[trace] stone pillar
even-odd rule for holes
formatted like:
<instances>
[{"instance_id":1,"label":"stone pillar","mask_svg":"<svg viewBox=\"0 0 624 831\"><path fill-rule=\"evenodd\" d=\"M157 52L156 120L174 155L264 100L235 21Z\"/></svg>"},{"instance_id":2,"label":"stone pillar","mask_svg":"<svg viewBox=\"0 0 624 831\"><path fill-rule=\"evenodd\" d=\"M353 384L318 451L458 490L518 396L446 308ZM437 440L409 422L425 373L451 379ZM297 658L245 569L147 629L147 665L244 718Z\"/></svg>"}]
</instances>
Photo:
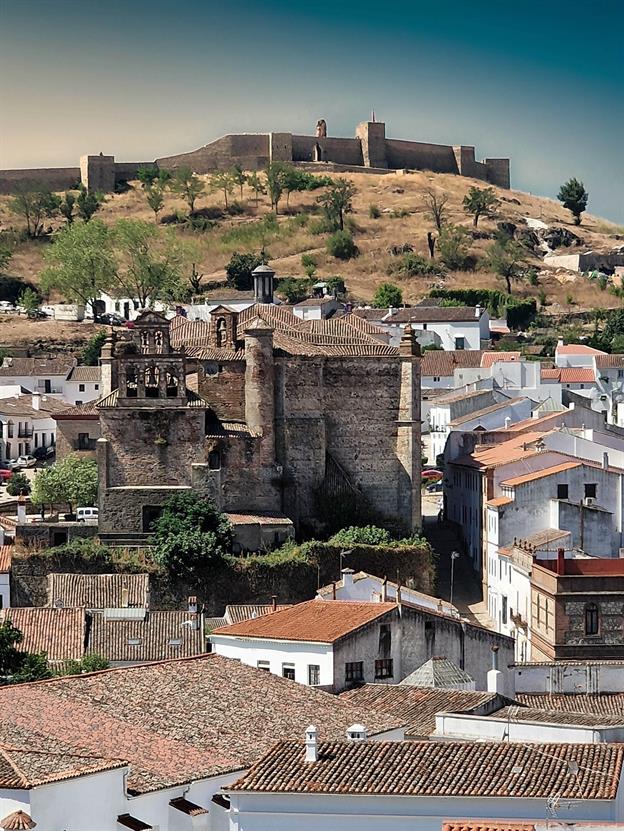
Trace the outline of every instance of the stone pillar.
<instances>
[{"instance_id":1,"label":"stone pillar","mask_svg":"<svg viewBox=\"0 0 624 831\"><path fill-rule=\"evenodd\" d=\"M260 461L266 465L273 465L275 460L275 371L273 349L273 328L257 316L245 330L245 420L250 429L259 433L261 437L261 446Z\"/></svg>"},{"instance_id":2,"label":"stone pillar","mask_svg":"<svg viewBox=\"0 0 624 831\"><path fill-rule=\"evenodd\" d=\"M112 336L108 336L103 344L100 357L100 368L101 372L100 383L100 397L103 398L112 392L117 386L117 381L115 369L116 364L113 353L114 346Z\"/></svg>"},{"instance_id":3,"label":"stone pillar","mask_svg":"<svg viewBox=\"0 0 624 831\"><path fill-rule=\"evenodd\" d=\"M400 344L400 390L399 413L397 424L397 456L399 463L398 490L397 499L399 516L412 532L420 530L422 521L421 514L421 426L420 403L420 349L412 326L406 325Z\"/></svg>"},{"instance_id":4,"label":"stone pillar","mask_svg":"<svg viewBox=\"0 0 624 831\"><path fill-rule=\"evenodd\" d=\"M388 167L386 151L385 123L381 122L363 122L358 125L356 129L356 138L360 139L362 149L363 163L365 167L384 168Z\"/></svg>"}]
</instances>

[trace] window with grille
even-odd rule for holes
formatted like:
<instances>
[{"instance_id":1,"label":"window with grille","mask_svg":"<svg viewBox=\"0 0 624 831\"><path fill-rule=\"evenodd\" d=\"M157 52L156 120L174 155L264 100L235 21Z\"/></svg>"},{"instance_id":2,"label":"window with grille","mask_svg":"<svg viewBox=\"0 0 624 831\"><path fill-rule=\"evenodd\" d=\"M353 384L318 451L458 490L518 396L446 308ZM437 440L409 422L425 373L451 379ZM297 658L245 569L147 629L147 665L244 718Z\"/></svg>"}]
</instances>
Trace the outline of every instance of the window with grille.
<instances>
[{"instance_id":1,"label":"window with grille","mask_svg":"<svg viewBox=\"0 0 624 831\"><path fill-rule=\"evenodd\" d=\"M308 684L311 686L320 685L320 665L308 665Z\"/></svg>"},{"instance_id":2,"label":"window with grille","mask_svg":"<svg viewBox=\"0 0 624 831\"><path fill-rule=\"evenodd\" d=\"M598 606L594 603L590 603L585 606L585 634L589 636L599 635L599 611Z\"/></svg>"},{"instance_id":3,"label":"window with grille","mask_svg":"<svg viewBox=\"0 0 624 831\"><path fill-rule=\"evenodd\" d=\"M393 659L380 659L375 661L375 679L384 679L393 677Z\"/></svg>"},{"instance_id":4,"label":"window with grille","mask_svg":"<svg viewBox=\"0 0 624 831\"><path fill-rule=\"evenodd\" d=\"M295 668L294 664L290 663L282 663L282 676L290 680L295 680Z\"/></svg>"},{"instance_id":5,"label":"window with grille","mask_svg":"<svg viewBox=\"0 0 624 831\"><path fill-rule=\"evenodd\" d=\"M363 662L359 661L360 662L349 662L345 663L345 682L358 682L363 681L364 676L363 673Z\"/></svg>"}]
</instances>

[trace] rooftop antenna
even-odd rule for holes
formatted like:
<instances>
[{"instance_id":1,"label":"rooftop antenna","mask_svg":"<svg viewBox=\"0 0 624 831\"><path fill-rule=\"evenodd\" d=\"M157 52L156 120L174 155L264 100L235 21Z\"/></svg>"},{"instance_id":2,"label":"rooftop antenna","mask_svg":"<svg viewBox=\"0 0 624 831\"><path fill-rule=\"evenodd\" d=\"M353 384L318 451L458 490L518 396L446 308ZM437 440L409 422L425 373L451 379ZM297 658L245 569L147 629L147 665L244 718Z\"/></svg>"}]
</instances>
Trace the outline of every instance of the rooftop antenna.
<instances>
[{"instance_id":1,"label":"rooftop antenna","mask_svg":"<svg viewBox=\"0 0 624 831\"><path fill-rule=\"evenodd\" d=\"M374 108L372 111L372 117L371 119L374 124L376 122L376 118Z\"/></svg>"}]
</instances>

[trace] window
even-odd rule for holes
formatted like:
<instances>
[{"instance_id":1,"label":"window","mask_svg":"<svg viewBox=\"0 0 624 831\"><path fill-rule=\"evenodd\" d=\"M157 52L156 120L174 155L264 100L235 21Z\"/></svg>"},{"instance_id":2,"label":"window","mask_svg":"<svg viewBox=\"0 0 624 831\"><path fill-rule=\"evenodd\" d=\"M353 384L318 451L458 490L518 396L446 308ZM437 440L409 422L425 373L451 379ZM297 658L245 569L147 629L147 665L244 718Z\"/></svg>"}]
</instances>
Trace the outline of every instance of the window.
<instances>
[{"instance_id":1,"label":"window","mask_svg":"<svg viewBox=\"0 0 624 831\"><path fill-rule=\"evenodd\" d=\"M154 364L146 368L144 372L144 378L145 398L158 398L159 396L160 368Z\"/></svg>"},{"instance_id":2,"label":"window","mask_svg":"<svg viewBox=\"0 0 624 831\"><path fill-rule=\"evenodd\" d=\"M440 382L440 377L438 376L434 376L433 380L435 381L433 382Z\"/></svg>"},{"instance_id":3,"label":"window","mask_svg":"<svg viewBox=\"0 0 624 831\"><path fill-rule=\"evenodd\" d=\"M257 668L261 670L269 672L270 670L270 663L269 661L259 660L257 663Z\"/></svg>"},{"instance_id":4,"label":"window","mask_svg":"<svg viewBox=\"0 0 624 831\"><path fill-rule=\"evenodd\" d=\"M167 370L166 377L166 397L178 397L178 380L176 376L171 372Z\"/></svg>"},{"instance_id":5,"label":"window","mask_svg":"<svg viewBox=\"0 0 624 831\"><path fill-rule=\"evenodd\" d=\"M345 682L350 683L362 682L364 678L363 671L363 662L359 661L357 662L349 662L345 663Z\"/></svg>"},{"instance_id":6,"label":"window","mask_svg":"<svg viewBox=\"0 0 624 831\"><path fill-rule=\"evenodd\" d=\"M136 398L138 394L137 375L137 371L134 367L129 367L126 371L126 397L131 398Z\"/></svg>"},{"instance_id":7,"label":"window","mask_svg":"<svg viewBox=\"0 0 624 831\"><path fill-rule=\"evenodd\" d=\"M596 498L597 494L597 485L594 483L586 483L584 486L584 494L586 498Z\"/></svg>"},{"instance_id":8,"label":"window","mask_svg":"<svg viewBox=\"0 0 624 831\"><path fill-rule=\"evenodd\" d=\"M465 348L465 338L463 337L456 337L455 340L455 350L464 350Z\"/></svg>"},{"instance_id":9,"label":"window","mask_svg":"<svg viewBox=\"0 0 624 831\"><path fill-rule=\"evenodd\" d=\"M557 499L566 500L568 499L568 484L557 484Z\"/></svg>"},{"instance_id":10,"label":"window","mask_svg":"<svg viewBox=\"0 0 624 831\"><path fill-rule=\"evenodd\" d=\"M290 680L295 680L295 668L294 664L290 663L282 663L282 676Z\"/></svg>"},{"instance_id":11,"label":"window","mask_svg":"<svg viewBox=\"0 0 624 831\"><path fill-rule=\"evenodd\" d=\"M393 659L380 659L375 661L375 679L384 679L393 677Z\"/></svg>"},{"instance_id":12,"label":"window","mask_svg":"<svg viewBox=\"0 0 624 831\"><path fill-rule=\"evenodd\" d=\"M227 340L227 326L225 318L218 318L216 328L216 333L217 347L225 347Z\"/></svg>"},{"instance_id":13,"label":"window","mask_svg":"<svg viewBox=\"0 0 624 831\"><path fill-rule=\"evenodd\" d=\"M508 621L507 616L507 607L508 601L507 597L503 595L502 599L501 620L502 624L507 624Z\"/></svg>"},{"instance_id":14,"label":"window","mask_svg":"<svg viewBox=\"0 0 624 831\"><path fill-rule=\"evenodd\" d=\"M75 403L76 406L79 406L83 404L83 401L81 400L76 400Z\"/></svg>"},{"instance_id":15,"label":"window","mask_svg":"<svg viewBox=\"0 0 624 831\"><path fill-rule=\"evenodd\" d=\"M85 384L79 384L79 392L84 392L85 390Z\"/></svg>"},{"instance_id":16,"label":"window","mask_svg":"<svg viewBox=\"0 0 624 831\"><path fill-rule=\"evenodd\" d=\"M78 433L78 450L87 450L91 449L90 444L91 446L90 437L88 433Z\"/></svg>"},{"instance_id":17,"label":"window","mask_svg":"<svg viewBox=\"0 0 624 831\"><path fill-rule=\"evenodd\" d=\"M308 665L308 684L311 686L315 686L320 684L320 665Z\"/></svg>"},{"instance_id":18,"label":"window","mask_svg":"<svg viewBox=\"0 0 624 831\"><path fill-rule=\"evenodd\" d=\"M221 470L221 457L220 452L215 450L210 452L208 456L208 464L209 470Z\"/></svg>"},{"instance_id":19,"label":"window","mask_svg":"<svg viewBox=\"0 0 624 831\"><path fill-rule=\"evenodd\" d=\"M97 392L99 389L99 384L95 384L94 387L94 388Z\"/></svg>"},{"instance_id":20,"label":"window","mask_svg":"<svg viewBox=\"0 0 624 831\"><path fill-rule=\"evenodd\" d=\"M595 636L599 634L599 613L598 606L594 603L590 603L585 606L585 636Z\"/></svg>"}]
</instances>

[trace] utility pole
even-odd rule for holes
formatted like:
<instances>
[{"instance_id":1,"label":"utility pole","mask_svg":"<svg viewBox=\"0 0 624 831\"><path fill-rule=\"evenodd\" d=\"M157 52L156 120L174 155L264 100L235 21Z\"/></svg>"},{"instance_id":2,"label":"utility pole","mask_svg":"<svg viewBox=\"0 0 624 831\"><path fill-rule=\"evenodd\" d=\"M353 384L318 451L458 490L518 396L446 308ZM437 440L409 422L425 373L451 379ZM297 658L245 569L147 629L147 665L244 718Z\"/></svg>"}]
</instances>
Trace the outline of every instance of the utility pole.
<instances>
[{"instance_id":1,"label":"utility pole","mask_svg":"<svg viewBox=\"0 0 624 831\"><path fill-rule=\"evenodd\" d=\"M450 604L453 605L454 579L454 564L455 560L459 558L461 554L455 550L451 552L451 566L450 589Z\"/></svg>"}]
</instances>

